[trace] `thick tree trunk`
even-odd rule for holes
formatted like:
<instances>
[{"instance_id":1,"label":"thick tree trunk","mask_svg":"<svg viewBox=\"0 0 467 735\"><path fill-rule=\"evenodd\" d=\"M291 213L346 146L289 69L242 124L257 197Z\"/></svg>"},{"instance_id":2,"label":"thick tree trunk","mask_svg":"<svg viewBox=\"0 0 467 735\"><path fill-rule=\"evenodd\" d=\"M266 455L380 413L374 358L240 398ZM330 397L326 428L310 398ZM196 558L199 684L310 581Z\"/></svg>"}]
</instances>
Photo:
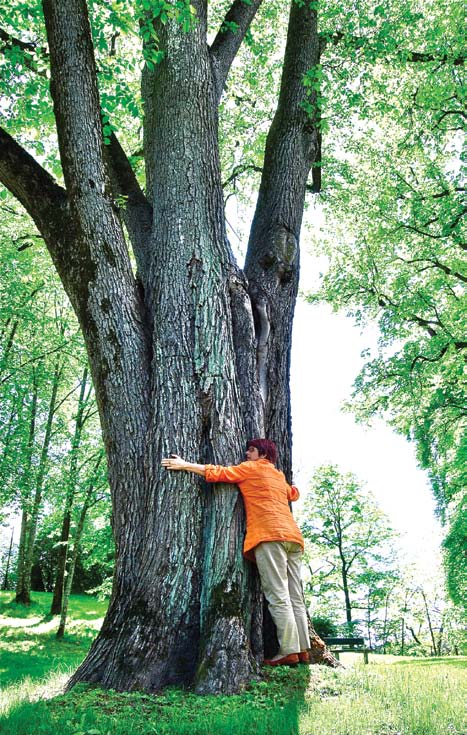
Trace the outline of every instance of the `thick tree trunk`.
<instances>
[{"instance_id":1,"label":"thick tree trunk","mask_svg":"<svg viewBox=\"0 0 467 735\"><path fill-rule=\"evenodd\" d=\"M317 60L316 13L293 2L279 110L269 137L260 197L247 259L248 283L235 264L226 238L217 136L217 104L239 41L223 28L210 50L206 41L206 3L196 0L197 24L186 34L176 20L153 21L165 59L144 76L146 200L114 140L104 157L96 74L85 0L43 0L51 60L51 85L66 192L56 187L4 133L8 151L3 176L37 221L81 324L88 351L106 447L113 511L116 560L112 597L103 626L86 659L69 682L88 681L119 690L143 689L150 692L172 683L194 683L198 692L235 692L252 678L262 656L261 597L255 568L241 557L244 511L235 487L209 487L192 476L162 471L159 459L174 450L196 461L227 463L242 461L247 438L267 434L278 443L287 477L291 475L291 446L288 378L291 328L298 278L298 243L307 175L316 154L316 132L299 103L303 99L302 76ZM138 267L136 280L112 194L120 187L132 197L125 217ZM231 12L239 34L244 34L260 2L235 0ZM40 182L44 193L39 208L32 197ZM110 159L111 189L103 158ZM12 162L21 161L19 177ZM25 172L33 170L32 185Z\"/></svg>"},{"instance_id":2,"label":"thick tree trunk","mask_svg":"<svg viewBox=\"0 0 467 735\"><path fill-rule=\"evenodd\" d=\"M103 630L88 658L72 681L83 679L102 682L117 689L135 688L156 689L167 683L195 681L198 692L236 691L249 680L257 667L249 642L255 619L252 569L241 556L243 513L236 489L218 487L209 490L190 476L170 476L158 466L159 458L174 450L194 459L218 462L241 461L246 440L233 344L232 312L229 287L233 267L225 236L221 180L217 149L217 118L215 92L205 34L203 11L199 5L199 24L187 35L175 21L158 30L168 56L145 83L146 95L158 113L151 118L151 103L147 104L146 160L152 162L149 190L153 192L153 239L149 249L153 254L150 272L144 275L146 313L150 315L152 356L150 401L151 415L148 425L145 517L139 524L142 541L136 557L134 548L117 556L114 592ZM125 529L116 529L117 543L132 534L133 519L128 519ZM130 595L133 602L131 610L125 609Z\"/></svg>"}]
</instances>

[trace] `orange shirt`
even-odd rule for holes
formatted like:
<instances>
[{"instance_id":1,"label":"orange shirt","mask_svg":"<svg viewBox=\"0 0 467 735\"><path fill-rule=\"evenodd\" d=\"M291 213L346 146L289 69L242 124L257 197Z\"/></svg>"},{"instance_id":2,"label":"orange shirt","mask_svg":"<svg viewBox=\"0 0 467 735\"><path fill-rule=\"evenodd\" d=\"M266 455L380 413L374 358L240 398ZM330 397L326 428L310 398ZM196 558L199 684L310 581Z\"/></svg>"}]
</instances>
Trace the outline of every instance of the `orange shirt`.
<instances>
[{"instance_id":1,"label":"orange shirt","mask_svg":"<svg viewBox=\"0 0 467 735\"><path fill-rule=\"evenodd\" d=\"M291 486L286 482L284 474L264 457L254 461L247 461L235 466L206 465L206 481L211 482L233 483L237 484L243 497L246 512L247 528L243 551L248 560L256 561L252 549L263 541L293 541L304 547L303 537L291 513L288 502L298 499L299 491L295 486Z\"/></svg>"}]
</instances>

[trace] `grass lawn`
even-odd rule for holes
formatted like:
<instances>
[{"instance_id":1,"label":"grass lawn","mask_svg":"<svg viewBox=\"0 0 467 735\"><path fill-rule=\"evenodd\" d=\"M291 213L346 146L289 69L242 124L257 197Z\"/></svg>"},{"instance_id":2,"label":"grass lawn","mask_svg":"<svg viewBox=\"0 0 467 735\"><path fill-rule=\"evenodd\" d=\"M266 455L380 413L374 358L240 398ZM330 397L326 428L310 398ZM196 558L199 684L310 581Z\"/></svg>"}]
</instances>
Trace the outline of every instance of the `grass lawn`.
<instances>
[{"instance_id":1,"label":"grass lawn","mask_svg":"<svg viewBox=\"0 0 467 735\"><path fill-rule=\"evenodd\" d=\"M317 666L275 670L241 694L228 697L199 697L188 691L171 688L156 696L110 692L82 686L65 695L60 692L70 673L83 658L102 621L106 605L90 597L73 596L70 605L70 624L65 639L59 643L54 637L59 620L48 615L52 595L45 593L33 593L34 603L28 611L10 602L12 593L0 593L0 733L6 735L197 735L351 735L466 735L467 725L464 710L467 658L418 659L389 656L370 656L369 666L362 665L362 657L353 654L343 655L344 670L336 671Z\"/></svg>"}]
</instances>

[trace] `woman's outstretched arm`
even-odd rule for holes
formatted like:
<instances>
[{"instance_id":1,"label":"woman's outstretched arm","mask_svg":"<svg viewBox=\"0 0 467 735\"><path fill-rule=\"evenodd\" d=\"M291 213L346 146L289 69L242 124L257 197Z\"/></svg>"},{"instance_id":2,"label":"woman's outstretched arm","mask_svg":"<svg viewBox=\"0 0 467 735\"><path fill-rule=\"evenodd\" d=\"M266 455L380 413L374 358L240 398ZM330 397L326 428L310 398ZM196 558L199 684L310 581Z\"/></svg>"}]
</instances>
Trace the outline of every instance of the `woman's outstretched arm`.
<instances>
[{"instance_id":1,"label":"woman's outstretched arm","mask_svg":"<svg viewBox=\"0 0 467 735\"><path fill-rule=\"evenodd\" d=\"M172 454L170 457L162 459L161 463L164 468L171 470L183 470L188 472L192 472L205 478L206 472L206 466L203 464L191 463L186 461L177 455Z\"/></svg>"}]
</instances>

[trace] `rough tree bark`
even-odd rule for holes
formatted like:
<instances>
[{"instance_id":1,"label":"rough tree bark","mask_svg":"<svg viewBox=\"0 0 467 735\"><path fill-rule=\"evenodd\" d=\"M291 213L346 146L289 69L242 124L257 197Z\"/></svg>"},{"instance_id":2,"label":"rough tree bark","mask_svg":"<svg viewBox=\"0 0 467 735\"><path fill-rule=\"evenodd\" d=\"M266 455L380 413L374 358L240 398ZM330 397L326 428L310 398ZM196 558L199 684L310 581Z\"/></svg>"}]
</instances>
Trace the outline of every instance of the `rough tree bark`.
<instances>
[{"instance_id":1,"label":"rough tree bark","mask_svg":"<svg viewBox=\"0 0 467 735\"><path fill-rule=\"evenodd\" d=\"M232 487L209 487L187 475L168 475L160 469L160 458L173 450L199 461L222 463L242 460L246 438L265 434L278 442L286 475L292 470L288 377L293 313L298 281L298 245L307 176L318 152L318 133L300 106L305 94L300 78L317 60L318 47L315 10L292 3L279 107L268 140L261 187L244 275L234 261L226 235L219 157L217 107L232 61L260 3L235 0L226 17L237 25L224 27L210 48L207 43L207 8L204 0L193 0L197 21L187 34L175 19L153 21L165 59L143 75L146 190L142 192L116 136L104 147L94 57L85 0L43 0L50 55L51 87L65 187L61 188L5 131L0 131L3 152L0 158L0 178L27 208L42 233L79 320L85 340L100 413L112 495L116 561L112 598L101 632L69 685L84 680L119 690L142 689L152 692L170 683L193 683L198 693L239 691L257 671L262 657L261 597L255 569L242 558L243 507ZM127 229L139 271L134 277L121 220ZM128 205L122 213L115 203L115 192L128 197Z\"/></svg>"}]
</instances>

